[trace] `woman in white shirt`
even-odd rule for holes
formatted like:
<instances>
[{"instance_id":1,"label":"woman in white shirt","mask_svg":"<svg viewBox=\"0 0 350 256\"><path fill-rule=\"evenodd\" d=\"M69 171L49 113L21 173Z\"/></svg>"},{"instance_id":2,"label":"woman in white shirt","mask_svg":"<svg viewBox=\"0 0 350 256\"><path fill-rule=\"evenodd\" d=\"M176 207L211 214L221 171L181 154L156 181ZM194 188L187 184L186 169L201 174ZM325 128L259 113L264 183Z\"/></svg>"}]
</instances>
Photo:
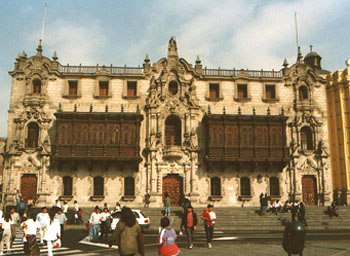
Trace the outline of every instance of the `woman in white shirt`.
<instances>
[{"instance_id":1,"label":"woman in white shirt","mask_svg":"<svg viewBox=\"0 0 350 256\"><path fill-rule=\"evenodd\" d=\"M108 220L110 217L111 216L109 212L108 213L108 208L104 208L102 213L101 214L102 218L101 216L101 237L103 240L104 236L106 240L108 236Z\"/></svg>"},{"instance_id":2,"label":"woman in white shirt","mask_svg":"<svg viewBox=\"0 0 350 256\"><path fill-rule=\"evenodd\" d=\"M60 239L61 235L61 229L60 224L58 219L55 219L55 215L56 213L54 209L51 209L50 213L49 214L50 218L47 222L46 227L46 232L44 238L45 241L47 241L48 251L48 256L52 256L53 255L52 251L54 243L57 239Z\"/></svg>"},{"instance_id":3,"label":"woman in white shirt","mask_svg":"<svg viewBox=\"0 0 350 256\"><path fill-rule=\"evenodd\" d=\"M5 215L5 217L3 218L1 218L0 223L1 228L3 228L3 235L2 239L0 243L0 255L3 255L4 243L6 243L6 245L8 253L10 252L11 248L11 237L14 229L13 222L10 217L9 215Z\"/></svg>"},{"instance_id":4,"label":"woman in white shirt","mask_svg":"<svg viewBox=\"0 0 350 256\"><path fill-rule=\"evenodd\" d=\"M25 253L26 255L35 256L39 256L40 254L40 250L36 239L36 235L39 230L40 232L40 224L36 219L36 214L32 214L30 218L21 224L21 227L26 230L25 233L25 242L26 240L24 247Z\"/></svg>"}]
</instances>

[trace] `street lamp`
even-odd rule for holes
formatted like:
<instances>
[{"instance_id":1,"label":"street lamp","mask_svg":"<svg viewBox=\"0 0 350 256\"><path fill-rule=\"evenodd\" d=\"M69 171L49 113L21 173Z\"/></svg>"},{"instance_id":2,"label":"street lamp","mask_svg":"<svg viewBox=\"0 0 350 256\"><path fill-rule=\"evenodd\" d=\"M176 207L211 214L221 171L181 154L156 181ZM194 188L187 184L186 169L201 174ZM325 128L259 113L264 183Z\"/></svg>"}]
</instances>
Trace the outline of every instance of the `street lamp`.
<instances>
[{"instance_id":1,"label":"street lamp","mask_svg":"<svg viewBox=\"0 0 350 256\"><path fill-rule=\"evenodd\" d=\"M295 201L296 191L296 181L295 162L295 158L294 153L296 152L298 145L292 141L289 145L289 151L290 161L289 165L290 177L291 183L290 181L290 186L291 196L290 200L294 202Z\"/></svg>"},{"instance_id":2,"label":"street lamp","mask_svg":"<svg viewBox=\"0 0 350 256\"><path fill-rule=\"evenodd\" d=\"M322 140L323 139L320 139L317 145L317 147L315 151L315 158L317 162L318 167L318 171L319 169L322 176L321 175L322 188L320 196L320 201L322 205L323 206L324 206L325 200L325 188L324 169L323 158L328 158L328 154L324 149L324 144Z\"/></svg>"}]
</instances>

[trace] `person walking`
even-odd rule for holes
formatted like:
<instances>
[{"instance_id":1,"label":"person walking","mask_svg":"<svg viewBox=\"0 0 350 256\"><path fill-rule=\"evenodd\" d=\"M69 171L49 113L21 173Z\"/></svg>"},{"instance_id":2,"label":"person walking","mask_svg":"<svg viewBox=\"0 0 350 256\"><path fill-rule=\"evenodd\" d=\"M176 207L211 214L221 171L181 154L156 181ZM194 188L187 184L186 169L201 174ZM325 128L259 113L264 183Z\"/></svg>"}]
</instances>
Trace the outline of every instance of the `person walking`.
<instances>
[{"instance_id":1,"label":"person walking","mask_svg":"<svg viewBox=\"0 0 350 256\"><path fill-rule=\"evenodd\" d=\"M119 211L121 211L121 209L122 211L121 206L119 202L116 202L116 205L114 209L114 212Z\"/></svg>"},{"instance_id":2,"label":"person walking","mask_svg":"<svg viewBox=\"0 0 350 256\"><path fill-rule=\"evenodd\" d=\"M107 208L108 213L109 212L109 208L107 203L105 201L103 209Z\"/></svg>"},{"instance_id":3,"label":"person walking","mask_svg":"<svg viewBox=\"0 0 350 256\"><path fill-rule=\"evenodd\" d=\"M16 235L19 229L20 219L20 217L18 213L16 212L14 207L11 207L10 212L10 216L13 223L12 226L13 224L13 231L11 239L11 246L16 237Z\"/></svg>"},{"instance_id":4,"label":"person walking","mask_svg":"<svg viewBox=\"0 0 350 256\"><path fill-rule=\"evenodd\" d=\"M13 222L9 214L6 214L0 221L0 228L4 229L3 230L3 233L2 238L0 244L0 255L4 255L4 244L6 244L7 252L9 254L10 254L11 248L11 239L13 232L14 234L14 229Z\"/></svg>"},{"instance_id":5,"label":"person walking","mask_svg":"<svg viewBox=\"0 0 350 256\"><path fill-rule=\"evenodd\" d=\"M144 237L140 226L137 222L134 214L130 208L124 207L122 208L120 220L117 225L113 233L113 240L109 244L110 248L114 242L118 245L119 253L122 256L133 256L138 253L142 256L146 255L145 254L144 249Z\"/></svg>"},{"instance_id":6,"label":"person walking","mask_svg":"<svg viewBox=\"0 0 350 256\"><path fill-rule=\"evenodd\" d=\"M96 206L93 213L90 215L89 224L91 224L90 228L89 229L89 234L91 238L92 242L98 242L98 236L100 229L100 227L102 216L100 212L100 210L98 206Z\"/></svg>"},{"instance_id":7,"label":"person walking","mask_svg":"<svg viewBox=\"0 0 350 256\"><path fill-rule=\"evenodd\" d=\"M150 202L150 197L151 197L149 193L146 193L145 196L145 200L144 198L145 202L144 208L145 206L145 208L149 208Z\"/></svg>"},{"instance_id":8,"label":"person walking","mask_svg":"<svg viewBox=\"0 0 350 256\"><path fill-rule=\"evenodd\" d=\"M49 214L47 213L47 209L48 208L44 207L40 210L42 211L37 215L36 219L40 224L41 229L40 230L40 244L44 244L44 238L46 230L46 225L49 220Z\"/></svg>"},{"instance_id":9,"label":"person walking","mask_svg":"<svg viewBox=\"0 0 350 256\"><path fill-rule=\"evenodd\" d=\"M24 250L26 255L29 256L39 256L40 254L40 250L37 242L36 237L37 232L39 232L41 228L40 224L36 219L36 214L32 214L29 219L28 219L21 224L21 226L25 232L24 241Z\"/></svg>"},{"instance_id":10,"label":"person walking","mask_svg":"<svg viewBox=\"0 0 350 256\"><path fill-rule=\"evenodd\" d=\"M66 216L63 212L61 208L58 208L58 212L56 213L55 218L56 219L59 221L60 227L60 231L61 243L63 243L64 231L66 228L67 220L68 220Z\"/></svg>"},{"instance_id":11,"label":"person walking","mask_svg":"<svg viewBox=\"0 0 350 256\"><path fill-rule=\"evenodd\" d=\"M68 219L69 219L68 216L69 205L68 205L67 201L64 201L62 208L63 213L64 213L67 218Z\"/></svg>"},{"instance_id":12,"label":"person walking","mask_svg":"<svg viewBox=\"0 0 350 256\"><path fill-rule=\"evenodd\" d=\"M170 199L168 195L168 192L165 192L164 197L164 216L170 216Z\"/></svg>"},{"instance_id":13,"label":"person walking","mask_svg":"<svg viewBox=\"0 0 350 256\"><path fill-rule=\"evenodd\" d=\"M266 194L265 195L264 197L263 192L260 196L261 212L261 213L259 214L264 215L267 213L268 207L268 198Z\"/></svg>"},{"instance_id":14,"label":"person walking","mask_svg":"<svg viewBox=\"0 0 350 256\"><path fill-rule=\"evenodd\" d=\"M187 212L188 207L191 207L191 205L192 207L191 202L188 198L184 197L182 206L185 214L186 210Z\"/></svg>"},{"instance_id":15,"label":"person walking","mask_svg":"<svg viewBox=\"0 0 350 256\"><path fill-rule=\"evenodd\" d=\"M306 226L307 226L306 217L305 219L306 214L306 210L305 206L303 202L300 202L298 211L297 216L298 214L298 220L304 224Z\"/></svg>"},{"instance_id":16,"label":"person walking","mask_svg":"<svg viewBox=\"0 0 350 256\"><path fill-rule=\"evenodd\" d=\"M55 219L56 211L53 209L51 209L49 213L49 219L46 224L46 232L44 238L45 241L47 242L48 256L53 256L53 248L54 244L57 240L61 238L61 229L60 224L58 219Z\"/></svg>"},{"instance_id":17,"label":"person walking","mask_svg":"<svg viewBox=\"0 0 350 256\"><path fill-rule=\"evenodd\" d=\"M159 251L159 255L162 256L174 256L179 255L180 251L179 248L176 243L177 236L175 231L170 225L170 221L168 217L163 217L160 222L161 228L160 235L158 239L159 244L160 246Z\"/></svg>"},{"instance_id":18,"label":"person walking","mask_svg":"<svg viewBox=\"0 0 350 256\"><path fill-rule=\"evenodd\" d=\"M207 209L206 207L203 213L202 218L204 221L204 226L207 240L208 248L211 249L212 247L212 240L214 231L214 227L216 219L216 215L214 211L213 210L213 205L209 204L208 203Z\"/></svg>"},{"instance_id":19,"label":"person walking","mask_svg":"<svg viewBox=\"0 0 350 256\"><path fill-rule=\"evenodd\" d=\"M102 218L101 216L101 239L105 238L106 240L108 236L108 228L107 221L110 217L111 216L109 212L108 213L108 208L104 208L102 213L101 214Z\"/></svg>"},{"instance_id":20,"label":"person walking","mask_svg":"<svg viewBox=\"0 0 350 256\"><path fill-rule=\"evenodd\" d=\"M79 206L77 201L75 199L74 204L74 224L79 224Z\"/></svg>"},{"instance_id":21,"label":"person walking","mask_svg":"<svg viewBox=\"0 0 350 256\"><path fill-rule=\"evenodd\" d=\"M54 207L58 208L62 208L61 204L59 200L55 200L55 202Z\"/></svg>"},{"instance_id":22,"label":"person walking","mask_svg":"<svg viewBox=\"0 0 350 256\"><path fill-rule=\"evenodd\" d=\"M17 196L16 203L16 209L20 216L22 222L23 220L24 214L26 213L26 209L27 209L26 203L23 197L18 198Z\"/></svg>"},{"instance_id":23,"label":"person walking","mask_svg":"<svg viewBox=\"0 0 350 256\"><path fill-rule=\"evenodd\" d=\"M181 230L184 230L185 233L187 238L188 248L191 249L193 248L194 232L196 230L198 221L196 213L194 213L193 208L192 206L189 206L185 212L185 213L183 216L181 224Z\"/></svg>"},{"instance_id":24,"label":"person walking","mask_svg":"<svg viewBox=\"0 0 350 256\"><path fill-rule=\"evenodd\" d=\"M78 223L81 224L83 223L82 219L83 213L81 209L82 208L79 208L78 213Z\"/></svg>"}]
</instances>

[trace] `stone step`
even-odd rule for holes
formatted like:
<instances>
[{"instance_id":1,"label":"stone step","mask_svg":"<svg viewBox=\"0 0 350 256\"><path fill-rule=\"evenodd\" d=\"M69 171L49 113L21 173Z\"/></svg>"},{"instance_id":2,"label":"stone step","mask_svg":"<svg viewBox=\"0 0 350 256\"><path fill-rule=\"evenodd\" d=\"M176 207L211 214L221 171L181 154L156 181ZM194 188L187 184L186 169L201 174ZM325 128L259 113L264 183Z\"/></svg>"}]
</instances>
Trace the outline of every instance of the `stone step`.
<instances>
[{"instance_id":1,"label":"stone step","mask_svg":"<svg viewBox=\"0 0 350 256\"><path fill-rule=\"evenodd\" d=\"M221 208L217 207L215 210L217 217L215 229L217 230L230 231L258 230L267 231L280 231L284 229L283 223L291 220L291 213L268 214L263 216L258 215L259 209L258 207L243 207ZM338 218L334 217L330 219L328 215L324 214L326 207L312 207L306 207L306 218L309 230L335 230L350 229L350 207L339 207L338 213L340 217ZM159 227L160 220L163 216L163 208L142 208L140 209L151 221L151 226L150 230L156 232ZM179 207L174 207L171 209L173 226L178 229L181 223L181 217L183 213L183 209ZM94 208L82 208L83 214L83 223L86 223L93 209ZM198 230L203 231L203 223L200 218L203 208L195 208L199 221ZM73 219L73 208L70 208L68 215L69 219Z\"/></svg>"}]
</instances>

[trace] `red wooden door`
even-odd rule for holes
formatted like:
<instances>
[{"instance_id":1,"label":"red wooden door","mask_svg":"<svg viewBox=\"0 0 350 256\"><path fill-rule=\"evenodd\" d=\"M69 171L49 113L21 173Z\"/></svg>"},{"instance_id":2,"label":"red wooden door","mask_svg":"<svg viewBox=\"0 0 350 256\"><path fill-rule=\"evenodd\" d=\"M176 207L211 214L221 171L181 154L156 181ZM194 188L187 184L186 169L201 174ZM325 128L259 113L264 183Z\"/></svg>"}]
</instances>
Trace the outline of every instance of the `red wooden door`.
<instances>
[{"instance_id":1,"label":"red wooden door","mask_svg":"<svg viewBox=\"0 0 350 256\"><path fill-rule=\"evenodd\" d=\"M20 188L20 192L23 198L26 199L32 200L35 198L37 191L37 179L36 175L32 174L26 174L22 176L21 181Z\"/></svg>"},{"instance_id":2,"label":"red wooden door","mask_svg":"<svg viewBox=\"0 0 350 256\"><path fill-rule=\"evenodd\" d=\"M304 176L302 179L302 190L303 202L307 205L315 205L316 203L316 195L317 191L316 184L316 180L314 176Z\"/></svg>"},{"instance_id":3,"label":"red wooden door","mask_svg":"<svg viewBox=\"0 0 350 256\"><path fill-rule=\"evenodd\" d=\"M183 182L182 177L181 177L177 175L169 175L163 178L163 198L164 200L164 195L166 191L171 200L171 205L180 205L181 201L183 197Z\"/></svg>"}]
</instances>

